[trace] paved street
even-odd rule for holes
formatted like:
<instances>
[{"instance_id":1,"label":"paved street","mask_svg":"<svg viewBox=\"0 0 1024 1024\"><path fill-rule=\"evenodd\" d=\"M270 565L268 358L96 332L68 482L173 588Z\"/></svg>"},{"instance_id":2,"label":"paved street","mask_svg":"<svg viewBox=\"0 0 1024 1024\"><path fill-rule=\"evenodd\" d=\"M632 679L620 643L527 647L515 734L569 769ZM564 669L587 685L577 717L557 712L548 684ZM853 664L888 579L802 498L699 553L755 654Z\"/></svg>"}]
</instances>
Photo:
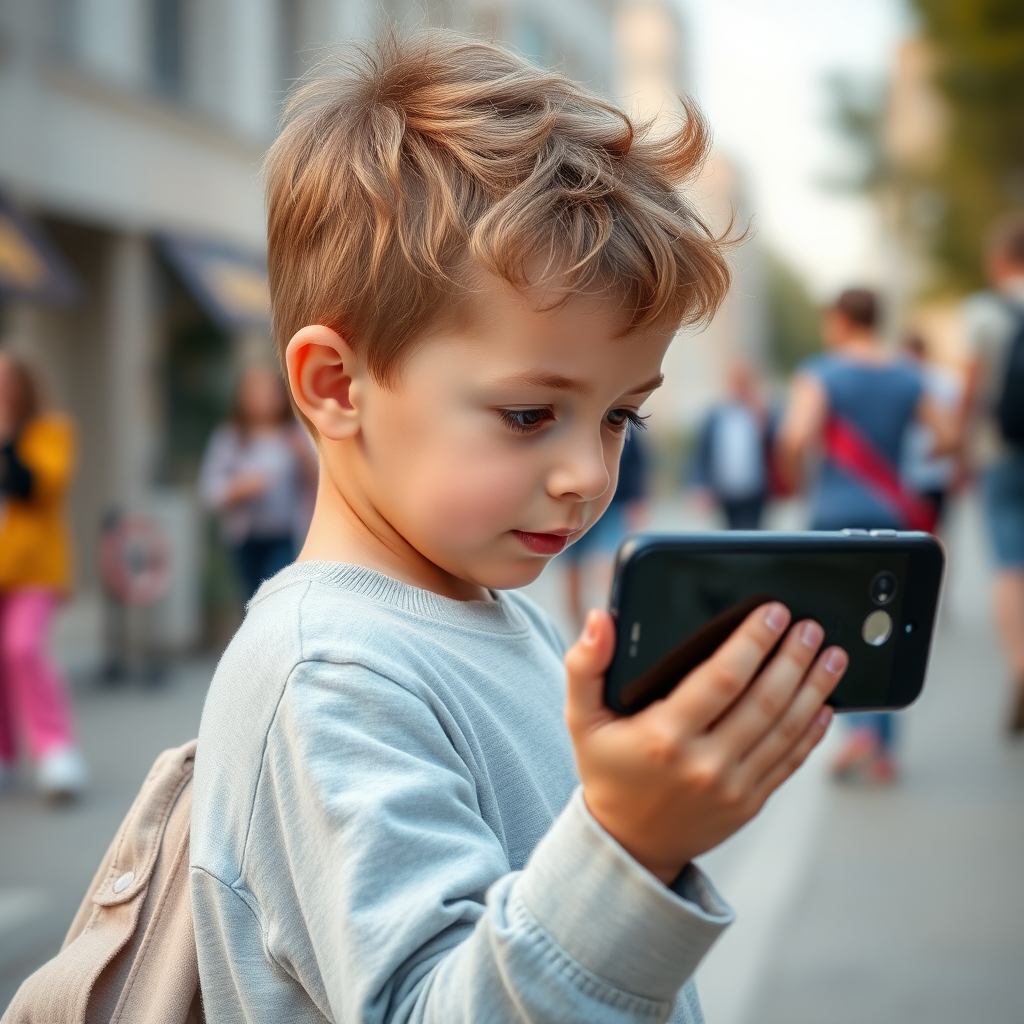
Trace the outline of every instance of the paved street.
<instances>
[{"instance_id":1,"label":"paved street","mask_svg":"<svg viewBox=\"0 0 1024 1024\"><path fill-rule=\"evenodd\" d=\"M707 868L740 917L702 967L698 978L710 1024L900 1024L978 1021L988 1024L1021 1024L1024 1012L1024 744L1010 746L1001 735L1005 679L987 620L987 573L974 505L957 508L951 530L951 569L938 642L925 695L902 719L905 769L899 785L885 792L835 786L826 776L827 748L744 831L705 859ZM83 740L95 779L89 795L77 808L41 807L24 788L0 796L0 1005L5 1005L25 973L55 950L101 854L157 751L195 735L209 664L192 664L159 692L81 690L78 698ZM542 602L560 612L558 572L549 572L531 589ZM700 525L673 503L657 509L655 526ZM777 526L796 520L798 512L784 510Z\"/></svg>"}]
</instances>

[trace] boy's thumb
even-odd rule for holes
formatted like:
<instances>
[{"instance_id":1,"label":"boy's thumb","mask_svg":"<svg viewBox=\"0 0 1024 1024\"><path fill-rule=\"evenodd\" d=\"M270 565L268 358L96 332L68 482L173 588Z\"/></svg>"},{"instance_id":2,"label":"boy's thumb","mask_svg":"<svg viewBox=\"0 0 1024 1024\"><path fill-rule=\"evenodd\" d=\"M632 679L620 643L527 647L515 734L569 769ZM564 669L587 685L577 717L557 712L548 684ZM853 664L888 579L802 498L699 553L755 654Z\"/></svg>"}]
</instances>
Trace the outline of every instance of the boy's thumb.
<instances>
[{"instance_id":1,"label":"boy's thumb","mask_svg":"<svg viewBox=\"0 0 1024 1024\"><path fill-rule=\"evenodd\" d=\"M598 715L604 717L610 713L604 703L603 696L604 675L612 659L615 643L614 623L607 612L594 609L588 613L582 635L566 653L565 660L567 675L567 713L570 723L589 720Z\"/></svg>"}]
</instances>

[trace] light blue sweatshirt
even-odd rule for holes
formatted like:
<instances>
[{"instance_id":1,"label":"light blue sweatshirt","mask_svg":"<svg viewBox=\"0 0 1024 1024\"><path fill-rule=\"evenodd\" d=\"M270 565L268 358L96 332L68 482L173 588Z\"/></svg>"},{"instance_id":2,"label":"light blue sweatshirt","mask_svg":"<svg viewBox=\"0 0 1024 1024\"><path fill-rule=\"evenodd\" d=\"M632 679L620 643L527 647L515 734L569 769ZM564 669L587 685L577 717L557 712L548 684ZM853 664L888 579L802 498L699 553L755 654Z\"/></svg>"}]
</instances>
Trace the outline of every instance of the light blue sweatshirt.
<instances>
[{"instance_id":1,"label":"light blue sweatshirt","mask_svg":"<svg viewBox=\"0 0 1024 1024\"><path fill-rule=\"evenodd\" d=\"M563 717L564 683L561 644L553 625L525 596L502 592L494 602L455 602L352 565L311 561L289 567L260 588L215 674L204 710L195 771L191 856L192 894L203 996L209 1021L231 1022L373 1024L380 1022L591 1024L703 1020L690 976L732 914L697 868L690 866L670 889L641 867L591 818L582 799Z\"/></svg>"}]
</instances>

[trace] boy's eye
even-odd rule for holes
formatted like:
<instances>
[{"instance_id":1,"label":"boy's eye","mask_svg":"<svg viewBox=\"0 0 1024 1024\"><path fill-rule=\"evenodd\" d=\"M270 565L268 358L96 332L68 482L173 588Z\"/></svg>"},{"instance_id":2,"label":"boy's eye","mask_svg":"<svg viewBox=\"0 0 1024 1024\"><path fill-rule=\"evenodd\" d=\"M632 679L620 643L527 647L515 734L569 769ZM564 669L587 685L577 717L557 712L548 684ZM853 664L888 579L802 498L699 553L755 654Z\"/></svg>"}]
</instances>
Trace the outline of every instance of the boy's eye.
<instances>
[{"instance_id":1,"label":"boy's eye","mask_svg":"<svg viewBox=\"0 0 1024 1024\"><path fill-rule=\"evenodd\" d=\"M530 433L535 431L545 422L554 418L550 409L545 408L512 410L508 409L499 410L499 414L505 424L514 431L522 433Z\"/></svg>"},{"instance_id":2,"label":"boy's eye","mask_svg":"<svg viewBox=\"0 0 1024 1024\"><path fill-rule=\"evenodd\" d=\"M613 409L606 416L606 421L614 430L624 430L628 426L632 429L645 430L647 417L628 409Z\"/></svg>"}]
</instances>

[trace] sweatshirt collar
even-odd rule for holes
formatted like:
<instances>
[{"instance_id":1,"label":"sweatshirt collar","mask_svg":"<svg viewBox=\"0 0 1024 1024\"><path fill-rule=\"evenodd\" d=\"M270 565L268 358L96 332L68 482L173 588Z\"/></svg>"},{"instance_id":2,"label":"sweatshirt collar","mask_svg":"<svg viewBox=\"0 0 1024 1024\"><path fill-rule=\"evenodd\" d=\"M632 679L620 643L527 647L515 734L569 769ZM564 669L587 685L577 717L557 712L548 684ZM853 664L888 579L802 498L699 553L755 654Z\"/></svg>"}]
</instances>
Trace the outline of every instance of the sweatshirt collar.
<instances>
[{"instance_id":1,"label":"sweatshirt collar","mask_svg":"<svg viewBox=\"0 0 1024 1024\"><path fill-rule=\"evenodd\" d=\"M305 561L291 564L262 585L249 603L256 604L271 593L291 583L309 581L357 594L424 618L455 627L495 633L514 634L527 632L528 624L511 600L500 591L492 591L494 601L458 601L392 578L375 570L354 564L325 561Z\"/></svg>"}]
</instances>

